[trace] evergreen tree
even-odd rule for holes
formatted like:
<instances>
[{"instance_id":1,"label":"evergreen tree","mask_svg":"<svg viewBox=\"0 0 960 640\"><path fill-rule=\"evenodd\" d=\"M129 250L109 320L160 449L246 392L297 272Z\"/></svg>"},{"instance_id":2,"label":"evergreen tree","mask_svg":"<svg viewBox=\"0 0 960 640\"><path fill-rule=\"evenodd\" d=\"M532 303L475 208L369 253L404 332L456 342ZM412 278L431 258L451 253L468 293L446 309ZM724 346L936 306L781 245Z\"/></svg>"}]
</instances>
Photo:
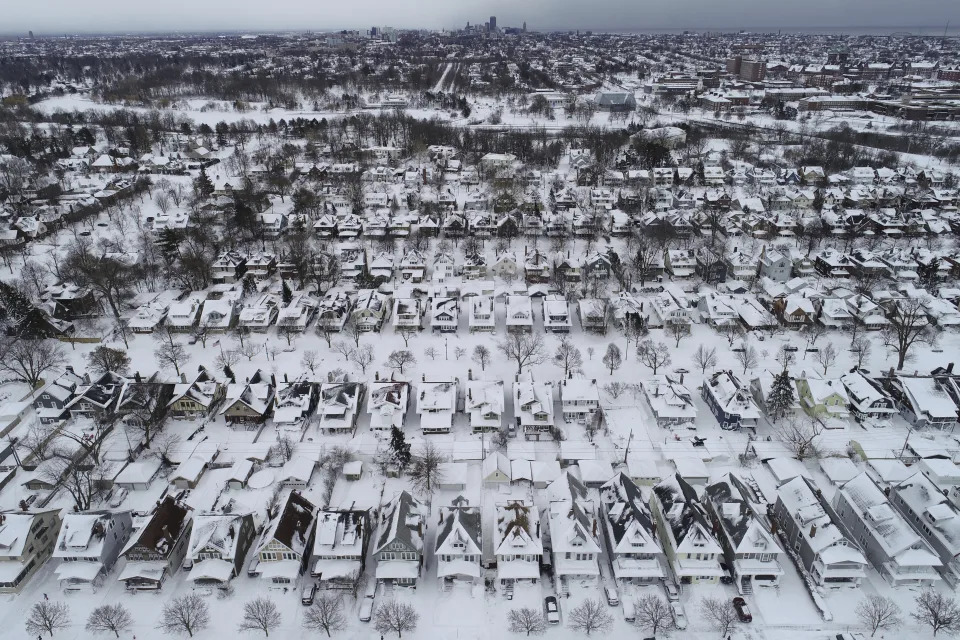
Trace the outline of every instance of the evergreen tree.
<instances>
[{"instance_id":1,"label":"evergreen tree","mask_svg":"<svg viewBox=\"0 0 960 640\"><path fill-rule=\"evenodd\" d=\"M178 254L181 235L179 231L173 228L165 227L160 233L157 242L158 247L165 261L168 265L173 263Z\"/></svg>"},{"instance_id":2,"label":"evergreen tree","mask_svg":"<svg viewBox=\"0 0 960 640\"><path fill-rule=\"evenodd\" d=\"M286 280L282 280L282 300L285 305L289 305L292 300L293 294Z\"/></svg>"},{"instance_id":3,"label":"evergreen tree","mask_svg":"<svg viewBox=\"0 0 960 640\"><path fill-rule=\"evenodd\" d=\"M936 289L939 282L939 274L940 262L938 258L933 258L925 264L919 264L916 270L919 277L918 283L920 287L926 289L932 295L936 294Z\"/></svg>"},{"instance_id":4,"label":"evergreen tree","mask_svg":"<svg viewBox=\"0 0 960 640\"><path fill-rule=\"evenodd\" d=\"M242 278L242 291L244 296L249 297L257 293L257 284L252 274L248 273Z\"/></svg>"},{"instance_id":5,"label":"evergreen tree","mask_svg":"<svg viewBox=\"0 0 960 640\"><path fill-rule=\"evenodd\" d=\"M232 369L229 364L224 364L223 370L225 377L229 379L230 381L235 383L236 378L234 373Z\"/></svg>"},{"instance_id":6,"label":"evergreen tree","mask_svg":"<svg viewBox=\"0 0 960 640\"><path fill-rule=\"evenodd\" d=\"M406 442L404 434L402 430L395 426L391 430L391 435L390 450L394 460L401 469L405 468L409 464L411 457L411 449L410 444Z\"/></svg>"},{"instance_id":7,"label":"evergreen tree","mask_svg":"<svg viewBox=\"0 0 960 640\"><path fill-rule=\"evenodd\" d=\"M767 400L767 410L771 420L775 422L784 417L794 403L795 399L793 383L788 371L785 368L781 373L777 374L774 379L772 384L770 393Z\"/></svg>"},{"instance_id":8,"label":"evergreen tree","mask_svg":"<svg viewBox=\"0 0 960 640\"><path fill-rule=\"evenodd\" d=\"M194 189L199 197L203 199L209 198L214 193L214 186L212 182L206 174L205 168L201 168L200 175L194 180Z\"/></svg>"}]
</instances>

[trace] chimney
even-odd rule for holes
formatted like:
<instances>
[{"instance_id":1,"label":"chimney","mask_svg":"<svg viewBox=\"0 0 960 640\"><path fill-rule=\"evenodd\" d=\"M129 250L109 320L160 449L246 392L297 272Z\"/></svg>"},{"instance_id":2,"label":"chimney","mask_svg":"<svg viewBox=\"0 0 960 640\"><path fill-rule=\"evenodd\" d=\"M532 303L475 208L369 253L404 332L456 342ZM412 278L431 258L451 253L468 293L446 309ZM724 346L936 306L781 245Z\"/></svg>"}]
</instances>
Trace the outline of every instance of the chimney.
<instances>
[{"instance_id":1,"label":"chimney","mask_svg":"<svg viewBox=\"0 0 960 640\"><path fill-rule=\"evenodd\" d=\"M684 382L684 375L682 372L680 375L679 383L682 385Z\"/></svg>"},{"instance_id":2,"label":"chimney","mask_svg":"<svg viewBox=\"0 0 960 640\"><path fill-rule=\"evenodd\" d=\"M955 363L951 362L947 365L946 372L952 374L954 366L954 364Z\"/></svg>"},{"instance_id":3,"label":"chimney","mask_svg":"<svg viewBox=\"0 0 960 640\"><path fill-rule=\"evenodd\" d=\"M473 380L472 375L472 368L468 368L468 380L472 381Z\"/></svg>"},{"instance_id":4,"label":"chimney","mask_svg":"<svg viewBox=\"0 0 960 640\"><path fill-rule=\"evenodd\" d=\"M817 530L816 524L812 524L811 527L809 535L810 538L814 538L816 534Z\"/></svg>"},{"instance_id":5,"label":"chimney","mask_svg":"<svg viewBox=\"0 0 960 640\"><path fill-rule=\"evenodd\" d=\"M283 378L285 383L289 382L288 378L288 374L286 373L284 373Z\"/></svg>"},{"instance_id":6,"label":"chimney","mask_svg":"<svg viewBox=\"0 0 960 640\"><path fill-rule=\"evenodd\" d=\"M66 367L65 365L65 370L71 373L75 373L74 368L72 365L67 365Z\"/></svg>"}]
</instances>

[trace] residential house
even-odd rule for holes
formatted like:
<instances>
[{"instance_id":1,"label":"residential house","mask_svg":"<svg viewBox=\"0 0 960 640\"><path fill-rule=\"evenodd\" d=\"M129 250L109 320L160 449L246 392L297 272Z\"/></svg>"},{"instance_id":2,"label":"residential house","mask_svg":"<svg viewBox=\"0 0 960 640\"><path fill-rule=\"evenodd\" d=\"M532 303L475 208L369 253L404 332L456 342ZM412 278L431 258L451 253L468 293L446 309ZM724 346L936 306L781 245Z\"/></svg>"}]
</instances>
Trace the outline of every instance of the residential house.
<instances>
[{"instance_id":1,"label":"residential house","mask_svg":"<svg viewBox=\"0 0 960 640\"><path fill-rule=\"evenodd\" d=\"M488 295L479 295L470 297L467 303L468 307L468 323L470 332L495 332L496 324L494 301L493 297Z\"/></svg>"},{"instance_id":2,"label":"residential house","mask_svg":"<svg viewBox=\"0 0 960 640\"><path fill-rule=\"evenodd\" d=\"M888 496L890 504L894 506L924 539L939 557L941 564L940 570L950 584L955 583L960 576L960 510L931 480L925 473L918 471L898 482L890 483Z\"/></svg>"},{"instance_id":3,"label":"residential house","mask_svg":"<svg viewBox=\"0 0 960 640\"><path fill-rule=\"evenodd\" d=\"M841 376L840 381L845 389L851 411L858 420L882 421L887 420L897 412L894 400L881 384L868 377L858 370L853 370Z\"/></svg>"},{"instance_id":4,"label":"residential house","mask_svg":"<svg viewBox=\"0 0 960 640\"><path fill-rule=\"evenodd\" d=\"M237 282L242 279L246 269L247 259L235 251L225 251L219 255L211 267L212 273L212 278L214 282L227 283Z\"/></svg>"},{"instance_id":5,"label":"residential house","mask_svg":"<svg viewBox=\"0 0 960 640\"><path fill-rule=\"evenodd\" d=\"M193 419L210 416L217 406L224 398L225 386L219 382L202 365L198 368L198 372L191 382L178 383L174 387L173 396L168 405L169 413L173 418L186 419Z\"/></svg>"},{"instance_id":6,"label":"residential house","mask_svg":"<svg viewBox=\"0 0 960 640\"><path fill-rule=\"evenodd\" d=\"M28 581L44 564L51 556L55 549L61 522L59 509L28 509L24 510L0 512L0 593L20 593Z\"/></svg>"},{"instance_id":7,"label":"residential house","mask_svg":"<svg viewBox=\"0 0 960 640\"><path fill-rule=\"evenodd\" d=\"M500 380L469 380L466 384L466 393L464 411L468 414L470 426L473 433L490 432L498 432L504 428L503 420L505 407L505 397L504 382Z\"/></svg>"},{"instance_id":8,"label":"residential house","mask_svg":"<svg viewBox=\"0 0 960 640\"><path fill-rule=\"evenodd\" d=\"M553 333L569 333L572 325L569 309L569 304L565 297L557 294L550 294L545 297L543 301L544 325L546 331Z\"/></svg>"},{"instance_id":9,"label":"residential house","mask_svg":"<svg viewBox=\"0 0 960 640\"><path fill-rule=\"evenodd\" d=\"M39 422L45 425L58 423L68 417L67 407L72 401L77 390L90 383L86 376L80 376L75 373L72 366L67 366L63 372L42 388L33 401L33 405Z\"/></svg>"},{"instance_id":10,"label":"residential house","mask_svg":"<svg viewBox=\"0 0 960 640\"><path fill-rule=\"evenodd\" d=\"M939 557L930 546L891 505L886 495L865 471L839 487L833 498L833 506L841 524L849 534L862 544L868 558L881 575L894 586L906 585L931 586L942 578L938 572L943 566Z\"/></svg>"},{"instance_id":11,"label":"residential house","mask_svg":"<svg viewBox=\"0 0 960 640\"><path fill-rule=\"evenodd\" d=\"M304 293L295 293L288 303L279 308L276 323L278 330L281 334L304 333L318 311L320 305L314 297ZM339 331L349 314L350 300L344 293L334 297L336 302L342 304L339 308L340 317ZM336 310L328 315L327 320L331 325L336 326Z\"/></svg>"},{"instance_id":12,"label":"residential house","mask_svg":"<svg viewBox=\"0 0 960 640\"><path fill-rule=\"evenodd\" d=\"M305 423L313 414L317 407L318 401L317 385L306 380L302 377L292 382L281 382L276 385L276 391L274 398L273 421L277 428L289 428L299 436Z\"/></svg>"},{"instance_id":13,"label":"residential house","mask_svg":"<svg viewBox=\"0 0 960 640\"><path fill-rule=\"evenodd\" d=\"M531 298L527 295L508 295L506 302L506 327L508 332L519 332L530 333L533 329L533 315Z\"/></svg>"},{"instance_id":14,"label":"residential house","mask_svg":"<svg viewBox=\"0 0 960 640\"><path fill-rule=\"evenodd\" d=\"M597 517L596 506L588 496L586 486L568 471L562 473L548 488L547 492L549 497L548 514L552 548L554 574L561 580L561 589L569 588L569 581L578 580L581 586L587 581L595 581L601 575L598 560L601 554L599 523Z\"/></svg>"},{"instance_id":15,"label":"residential house","mask_svg":"<svg viewBox=\"0 0 960 640\"><path fill-rule=\"evenodd\" d=\"M205 512L195 516L189 543L185 565L191 567L188 579L196 585L206 585L225 586L232 578L241 574L246 556L254 542L256 531L256 522L252 512L234 513Z\"/></svg>"},{"instance_id":16,"label":"residential house","mask_svg":"<svg viewBox=\"0 0 960 640\"><path fill-rule=\"evenodd\" d=\"M777 490L777 500L773 510L774 521L781 538L797 557L800 564L817 586L824 587L858 586L865 576L868 561L858 544L840 528L840 522L833 510L813 481L799 474L781 485Z\"/></svg>"},{"instance_id":17,"label":"residential house","mask_svg":"<svg viewBox=\"0 0 960 640\"><path fill-rule=\"evenodd\" d=\"M371 416L370 421L370 428L374 430L389 430L396 427L402 430L409 401L409 383L402 381L390 381L385 380L373 382L369 386L369 395L367 401L367 409Z\"/></svg>"},{"instance_id":18,"label":"residential house","mask_svg":"<svg viewBox=\"0 0 960 640\"><path fill-rule=\"evenodd\" d=\"M583 424L588 420L592 419L595 412L599 411L599 389L595 379L577 378L569 378L562 381L559 388L564 420L568 422L576 422Z\"/></svg>"},{"instance_id":19,"label":"residential house","mask_svg":"<svg viewBox=\"0 0 960 640\"><path fill-rule=\"evenodd\" d=\"M190 333L197 325L202 307L204 303L203 297L192 295L186 299L180 302L175 302L171 304L168 310L165 322L165 326L172 332L179 333Z\"/></svg>"},{"instance_id":20,"label":"residential house","mask_svg":"<svg viewBox=\"0 0 960 640\"><path fill-rule=\"evenodd\" d=\"M450 582L478 583L482 577L481 562L483 553L481 509L477 506L471 506L465 498L459 496L453 500L451 505L440 507L438 530L436 536L434 555L437 560L437 576L441 581Z\"/></svg>"},{"instance_id":21,"label":"residential house","mask_svg":"<svg viewBox=\"0 0 960 640\"><path fill-rule=\"evenodd\" d=\"M759 411L747 387L743 386L731 371L719 371L710 376L701 387L701 395L723 430L738 430L743 427L755 428L760 416Z\"/></svg>"},{"instance_id":22,"label":"residential house","mask_svg":"<svg viewBox=\"0 0 960 640\"><path fill-rule=\"evenodd\" d=\"M364 385L358 382L335 382L322 383L320 390L319 405L317 409L317 427L321 432L338 433L354 433L357 425L359 401Z\"/></svg>"},{"instance_id":23,"label":"residential house","mask_svg":"<svg viewBox=\"0 0 960 640\"><path fill-rule=\"evenodd\" d=\"M193 524L193 513L189 507L177 501L175 497L168 495L157 506L151 515L146 517L133 533L120 555L127 561L118 578L130 590L160 590L166 580L179 570L186 555Z\"/></svg>"},{"instance_id":24,"label":"residential house","mask_svg":"<svg viewBox=\"0 0 960 640\"><path fill-rule=\"evenodd\" d=\"M405 330L410 330L419 331L421 327L421 321L423 313L423 306L420 298L405 298L399 297L394 300L393 317L393 324L395 331L399 332Z\"/></svg>"},{"instance_id":25,"label":"residential house","mask_svg":"<svg viewBox=\"0 0 960 640\"><path fill-rule=\"evenodd\" d=\"M582 298L578 302L577 310L582 329L586 332L602 334L606 333L608 326L608 312L609 304L606 299L598 298Z\"/></svg>"},{"instance_id":26,"label":"residential house","mask_svg":"<svg viewBox=\"0 0 960 640\"><path fill-rule=\"evenodd\" d=\"M526 440L552 440L555 427L553 411L554 399L553 383L534 381L532 373L528 372L520 376L514 384L514 411L519 427Z\"/></svg>"},{"instance_id":27,"label":"residential house","mask_svg":"<svg viewBox=\"0 0 960 640\"><path fill-rule=\"evenodd\" d=\"M391 305L390 297L374 289L361 289L357 295L356 303L351 313L352 319L362 331L370 331L379 332L385 321L390 315Z\"/></svg>"},{"instance_id":28,"label":"residential house","mask_svg":"<svg viewBox=\"0 0 960 640\"><path fill-rule=\"evenodd\" d=\"M94 590L102 585L107 574L112 570L118 559L121 550L127 542L132 532L133 522L130 511L101 511L65 513L52 557L62 560L55 570L62 591Z\"/></svg>"},{"instance_id":29,"label":"residential house","mask_svg":"<svg viewBox=\"0 0 960 640\"><path fill-rule=\"evenodd\" d=\"M797 397L803 410L810 416L821 420L829 417L842 418L849 416L847 395L844 387L838 379L820 379L807 376L801 376L796 380L797 392Z\"/></svg>"},{"instance_id":30,"label":"residential house","mask_svg":"<svg viewBox=\"0 0 960 640\"><path fill-rule=\"evenodd\" d=\"M663 547L674 578L681 584L716 584L724 573L720 565L723 549L713 534L713 528L693 488L679 474L665 479L653 487L650 497L650 509L656 524L660 543Z\"/></svg>"},{"instance_id":31,"label":"residential house","mask_svg":"<svg viewBox=\"0 0 960 640\"><path fill-rule=\"evenodd\" d=\"M93 382L85 386L77 387L75 396L67 403L65 408L73 418L93 418L111 412L128 381L122 376L114 372L106 372Z\"/></svg>"},{"instance_id":32,"label":"residential house","mask_svg":"<svg viewBox=\"0 0 960 640\"><path fill-rule=\"evenodd\" d=\"M655 418L657 425L661 427L667 428L687 423L692 423L696 420L697 409L693 401L691 392L680 382L666 375L657 375L642 381L640 386Z\"/></svg>"},{"instance_id":33,"label":"residential house","mask_svg":"<svg viewBox=\"0 0 960 640\"><path fill-rule=\"evenodd\" d=\"M430 322L432 331L440 333L456 333L458 328L459 314L459 300L455 297L446 297L436 296L432 301Z\"/></svg>"},{"instance_id":34,"label":"residential house","mask_svg":"<svg viewBox=\"0 0 960 640\"><path fill-rule=\"evenodd\" d=\"M494 542L493 546L498 580L501 586L510 588L518 582L527 582L535 584L540 579L540 563L544 550L541 536L540 515L536 506L530 500L510 500L496 505L494 515Z\"/></svg>"},{"instance_id":35,"label":"residential house","mask_svg":"<svg viewBox=\"0 0 960 640\"><path fill-rule=\"evenodd\" d=\"M723 549L726 565L731 569L739 594L751 594L754 586L779 586L787 556L765 523L765 514L758 514L749 498L752 494L739 477L730 474L724 480L707 486L705 492L707 499L707 508L712 517L717 535Z\"/></svg>"},{"instance_id":36,"label":"residential house","mask_svg":"<svg viewBox=\"0 0 960 640\"><path fill-rule=\"evenodd\" d=\"M263 423L271 413L276 389L272 378L267 376L262 370L257 370L253 376L244 383L230 383L226 386L225 401L222 408L219 412L228 424L239 424L255 425Z\"/></svg>"},{"instance_id":37,"label":"residential house","mask_svg":"<svg viewBox=\"0 0 960 640\"><path fill-rule=\"evenodd\" d=\"M652 583L666 578L667 558L657 540L658 534L648 506L638 485L624 473L619 473L601 487L599 492L606 532L606 547L616 580L639 585Z\"/></svg>"},{"instance_id":38,"label":"residential house","mask_svg":"<svg viewBox=\"0 0 960 640\"><path fill-rule=\"evenodd\" d=\"M423 566L423 544L426 533L427 521L427 510L425 505L417 500L408 491L402 491L381 508L382 515L373 552L377 560L376 577L377 582L398 586L416 586Z\"/></svg>"},{"instance_id":39,"label":"residential house","mask_svg":"<svg viewBox=\"0 0 960 640\"><path fill-rule=\"evenodd\" d=\"M400 281L404 283L421 283L425 280L426 274L426 259L423 253L414 249L410 249L405 253L400 262L399 267L399 271Z\"/></svg>"},{"instance_id":40,"label":"residential house","mask_svg":"<svg viewBox=\"0 0 960 640\"><path fill-rule=\"evenodd\" d=\"M424 378L418 385L417 405L416 410L420 417L422 434L449 433L453 425L453 418L457 408L457 397L458 379L449 380L429 381Z\"/></svg>"},{"instance_id":41,"label":"residential house","mask_svg":"<svg viewBox=\"0 0 960 640\"><path fill-rule=\"evenodd\" d=\"M371 521L369 511L360 509L326 510L321 509L317 515L313 548L310 558L310 573L317 581L320 588L327 589L352 591L364 573L371 534Z\"/></svg>"},{"instance_id":42,"label":"residential house","mask_svg":"<svg viewBox=\"0 0 960 640\"><path fill-rule=\"evenodd\" d=\"M270 326L275 323L279 314L278 307L281 301L277 296L268 293L262 295L253 303L244 307L239 314L238 324L242 329L258 333L265 333Z\"/></svg>"},{"instance_id":43,"label":"residential house","mask_svg":"<svg viewBox=\"0 0 960 640\"><path fill-rule=\"evenodd\" d=\"M303 573L309 560L309 551L312 547L315 519L318 508L297 491L292 491L287 497L281 512L269 522L259 542L256 553L258 562L255 568L260 578L280 587L287 588L298 580L299 576Z\"/></svg>"}]
</instances>

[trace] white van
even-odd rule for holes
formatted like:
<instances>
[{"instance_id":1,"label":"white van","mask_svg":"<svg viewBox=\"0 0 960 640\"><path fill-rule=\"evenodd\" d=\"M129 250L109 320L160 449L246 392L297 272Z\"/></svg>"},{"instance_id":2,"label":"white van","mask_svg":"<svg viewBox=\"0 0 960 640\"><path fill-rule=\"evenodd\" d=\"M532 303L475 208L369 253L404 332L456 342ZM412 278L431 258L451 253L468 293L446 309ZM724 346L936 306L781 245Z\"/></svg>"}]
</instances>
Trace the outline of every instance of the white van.
<instances>
[{"instance_id":1,"label":"white van","mask_svg":"<svg viewBox=\"0 0 960 640\"><path fill-rule=\"evenodd\" d=\"M632 602L624 600L623 603L623 610L624 620L629 623L634 623L636 619L634 606Z\"/></svg>"}]
</instances>

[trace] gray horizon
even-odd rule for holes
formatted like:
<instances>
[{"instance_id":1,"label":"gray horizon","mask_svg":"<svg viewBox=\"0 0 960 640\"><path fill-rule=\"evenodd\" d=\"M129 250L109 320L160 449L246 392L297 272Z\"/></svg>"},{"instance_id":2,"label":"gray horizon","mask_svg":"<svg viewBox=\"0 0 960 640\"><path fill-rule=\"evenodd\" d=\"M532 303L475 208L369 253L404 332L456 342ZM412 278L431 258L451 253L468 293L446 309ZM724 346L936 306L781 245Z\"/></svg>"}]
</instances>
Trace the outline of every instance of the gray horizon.
<instances>
[{"instance_id":1,"label":"gray horizon","mask_svg":"<svg viewBox=\"0 0 960 640\"><path fill-rule=\"evenodd\" d=\"M632 2L621 0L530 0L520 3L503 0L463 0L455 4L438 0L362 0L356 3L307 2L303 0L273 0L268 3L245 0L172 0L148 5L122 0L41 0L35 3L20 2L6 8L0 32L7 34L33 32L38 35L58 35L73 33L132 33L246 31L317 31L391 26L397 28L450 29L484 22L494 14L500 27L519 26L526 21L530 29L546 31L576 29L602 31L684 30L791 30L894 29L929 29L932 34L949 24L960 28L960 2L948 8L942 0L916 0L908 5L894 0L810 0L805 3L772 3L767 0L636 0Z\"/></svg>"}]
</instances>

